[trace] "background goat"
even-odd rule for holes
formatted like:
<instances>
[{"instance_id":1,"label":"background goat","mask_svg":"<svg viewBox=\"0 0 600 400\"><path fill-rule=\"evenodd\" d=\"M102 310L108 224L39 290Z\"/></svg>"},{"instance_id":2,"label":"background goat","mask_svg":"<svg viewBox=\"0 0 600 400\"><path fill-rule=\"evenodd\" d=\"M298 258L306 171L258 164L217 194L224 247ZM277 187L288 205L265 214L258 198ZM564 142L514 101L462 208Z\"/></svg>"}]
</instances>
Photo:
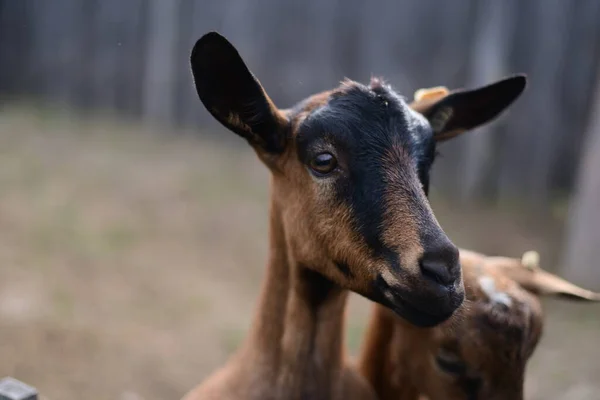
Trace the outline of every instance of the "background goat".
<instances>
[{"instance_id":1,"label":"background goat","mask_svg":"<svg viewBox=\"0 0 600 400\"><path fill-rule=\"evenodd\" d=\"M380 306L375 307L359 362L360 370L372 384L381 400L415 400L423 396L429 400L522 399L526 364L537 346L543 330L543 317L541 305L537 295L558 296L569 299L593 301L600 301L600 294L585 290L539 268L537 252L526 252L522 259L503 257L490 257L461 248L460 257L463 270L467 300L458 312L447 322L434 328L424 329L408 324Z\"/></svg>"}]
</instances>

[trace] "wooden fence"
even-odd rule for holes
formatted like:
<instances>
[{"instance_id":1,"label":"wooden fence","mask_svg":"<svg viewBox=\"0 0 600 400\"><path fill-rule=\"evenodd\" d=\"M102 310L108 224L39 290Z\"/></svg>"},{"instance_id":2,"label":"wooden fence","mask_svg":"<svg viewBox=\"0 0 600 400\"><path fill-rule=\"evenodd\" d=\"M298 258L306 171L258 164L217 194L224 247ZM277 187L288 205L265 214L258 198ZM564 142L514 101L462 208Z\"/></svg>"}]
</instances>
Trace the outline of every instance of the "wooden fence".
<instances>
[{"instance_id":1,"label":"wooden fence","mask_svg":"<svg viewBox=\"0 0 600 400\"><path fill-rule=\"evenodd\" d=\"M458 199L524 200L537 207L549 203L557 193L569 193L573 186L590 106L591 87L600 65L600 1L594 0L386 0L375 3L356 0L314 0L292 1L268 0L127 0L0 0L0 93L6 99L29 97L86 111L112 110L133 118L199 127L203 132L220 129L201 106L194 93L189 68L189 52L196 39L208 30L218 30L234 43L275 100L283 108L316 91L330 88L345 76L365 82L372 75L382 75L409 97L416 88L443 84L452 87L480 85L515 72L526 72L530 79L530 87L511 112L496 123L444 146L434 177L434 186L444 193Z\"/></svg>"}]
</instances>

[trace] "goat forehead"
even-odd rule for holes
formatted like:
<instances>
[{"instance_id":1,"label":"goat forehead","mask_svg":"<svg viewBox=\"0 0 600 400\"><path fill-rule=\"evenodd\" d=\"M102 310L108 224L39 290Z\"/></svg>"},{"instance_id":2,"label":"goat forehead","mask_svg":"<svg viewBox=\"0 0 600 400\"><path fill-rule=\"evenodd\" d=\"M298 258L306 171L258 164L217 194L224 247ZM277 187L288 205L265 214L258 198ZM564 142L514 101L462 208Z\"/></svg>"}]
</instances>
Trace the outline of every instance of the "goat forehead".
<instances>
[{"instance_id":1,"label":"goat forehead","mask_svg":"<svg viewBox=\"0 0 600 400\"><path fill-rule=\"evenodd\" d=\"M515 371L527 358L530 333L530 327L526 319L526 315L520 312L515 312L516 307L510 310L502 309L488 304L480 308L469 320L469 324L465 329L469 332L460 343L463 350L469 354L468 358L477 363L482 363L496 372L507 370Z\"/></svg>"},{"instance_id":2,"label":"goat forehead","mask_svg":"<svg viewBox=\"0 0 600 400\"><path fill-rule=\"evenodd\" d=\"M359 84L354 84L334 91L330 94L326 102L308 102L309 106L317 104L315 108L308 110L308 115L303 120L298 131L298 140L305 142L324 137L349 151L355 150L356 155L365 155L376 156L393 145L401 145L411 153L418 153L419 148L426 147L432 140L431 128L425 118L411 109L402 98L390 89L380 88L373 90Z\"/></svg>"}]
</instances>

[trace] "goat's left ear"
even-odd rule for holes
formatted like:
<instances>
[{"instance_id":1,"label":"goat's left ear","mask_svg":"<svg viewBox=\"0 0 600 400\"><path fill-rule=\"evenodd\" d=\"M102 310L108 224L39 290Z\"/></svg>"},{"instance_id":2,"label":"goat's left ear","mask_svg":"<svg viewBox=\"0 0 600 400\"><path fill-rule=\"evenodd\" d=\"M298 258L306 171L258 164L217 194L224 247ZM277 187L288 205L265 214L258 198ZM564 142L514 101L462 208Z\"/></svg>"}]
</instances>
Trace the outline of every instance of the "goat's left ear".
<instances>
[{"instance_id":1,"label":"goat's left ear","mask_svg":"<svg viewBox=\"0 0 600 400\"><path fill-rule=\"evenodd\" d=\"M513 280L526 290L537 295L552 296L567 298L572 300L593 301L600 301L600 293L587 290L573 284L555 275L545 271L539 267L539 254L534 251L529 251L524 254L521 260L499 257L491 257L487 260L490 264L500 270L502 274Z\"/></svg>"},{"instance_id":2,"label":"goat's left ear","mask_svg":"<svg viewBox=\"0 0 600 400\"><path fill-rule=\"evenodd\" d=\"M447 93L436 93L441 99L424 107L416 107L429 120L434 132L435 139L439 142L447 140L457 136L462 133L487 123L495 118L518 98L526 87L526 75L515 75L473 90L460 90Z\"/></svg>"}]
</instances>

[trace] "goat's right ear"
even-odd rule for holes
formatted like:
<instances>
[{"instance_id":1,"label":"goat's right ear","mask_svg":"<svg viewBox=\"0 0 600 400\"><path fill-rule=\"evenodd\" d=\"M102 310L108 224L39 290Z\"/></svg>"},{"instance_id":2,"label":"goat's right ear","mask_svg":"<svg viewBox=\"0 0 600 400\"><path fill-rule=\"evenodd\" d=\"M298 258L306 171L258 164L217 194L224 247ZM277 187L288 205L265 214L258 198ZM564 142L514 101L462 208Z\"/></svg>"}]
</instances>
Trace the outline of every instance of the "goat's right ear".
<instances>
[{"instance_id":1,"label":"goat's right ear","mask_svg":"<svg viewBox=\"0 0 600 400\"><path fill-rule=\"evenodd\" d=\"M573 284L555 275L545 271L539 267L539 254L534 251L529 251L524 254L521 260L501 257L491 257L487 259L490 265L496 267L504 275L513 280L526 290L537 295L565 297L572 300L593 301L600 301L600 293L587 290Z\"/></svg>"},{"instance_id":2,"label":"goat's right ear","mask_svg":"<svg viewBox=\"0 0 600 400\"><path fill-rule=\"evenodd\" d=\"M279 153L283 151L285 144L285 129L287 125L287 120L284 116L275 106L264 90L261 84L248 69L235 47L224 37L216 32L209 32L200 38L193 47L190 59L195 86L200 99L211 115L227 128L246 139L255 148L271 153Z\"/></svg>"},{"instance_id":3,"label":"goat's right ear","mask_svg":"<svg viewBox=\"0 0 600 400\"><path fill-rule=\"evenodd\" d=\"M422 113L430 122L434 132L434 137L437 142L441 142L457 136L464 132L471 130L488 123L497 117L517 99L526 87L526 76L521 74L512 76L472 90L457 90L450 92L444 87L425 89L423 93L416 92L412 107Z\"/></svg>"}]
</instances>

